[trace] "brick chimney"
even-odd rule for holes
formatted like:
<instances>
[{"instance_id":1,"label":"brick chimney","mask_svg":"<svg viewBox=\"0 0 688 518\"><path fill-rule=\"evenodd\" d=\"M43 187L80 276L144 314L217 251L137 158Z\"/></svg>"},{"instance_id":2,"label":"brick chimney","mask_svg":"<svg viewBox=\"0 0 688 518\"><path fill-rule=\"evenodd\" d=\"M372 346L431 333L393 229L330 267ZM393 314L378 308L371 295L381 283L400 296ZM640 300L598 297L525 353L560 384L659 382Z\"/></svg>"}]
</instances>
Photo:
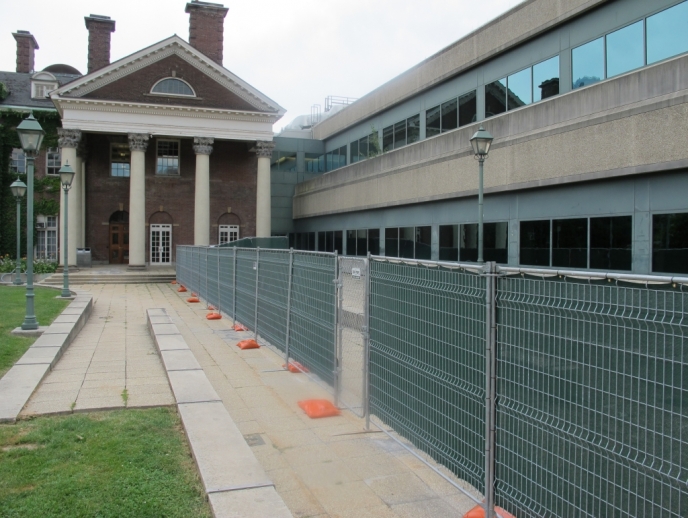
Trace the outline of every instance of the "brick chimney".
<instances>
[{"instance_id":1,"label":"brick chimney","mask_svg":"<svg viewBox=\"0 0 688 518\"><path fill-rule=\"evenodd\" d=\"M111 33L115 31L115 21L106 16L92 14L85 18L85 25L89 32L88 55L88 74L110 64L110 51Z\"/></svg>"},{"instance_id":2,"label":"brick chimney","mask_svg":"<svg viewBox=\"0 0 688 518\"><path fill-rule=\"evenodd\" d=\"M39 47L36 40L33 35L31 35L29 31L20 30L12 34L17 43L16 62L16 73L30 73L34 71L34 64L35 50L40 48Z\"/></svg>"},{"instance_id":3,"label":"brick chimney","mask_svg":"<svg viewBox=\"0 0 688 518\"><path fill-rule=\"evenodd\" d=\"M189 44L221 66L223 65L223 41L224 19L229 9L220 4L209 3L196 0L193 0L186 4L185 12L190 14Z\"/></svg>"}]
</instances>

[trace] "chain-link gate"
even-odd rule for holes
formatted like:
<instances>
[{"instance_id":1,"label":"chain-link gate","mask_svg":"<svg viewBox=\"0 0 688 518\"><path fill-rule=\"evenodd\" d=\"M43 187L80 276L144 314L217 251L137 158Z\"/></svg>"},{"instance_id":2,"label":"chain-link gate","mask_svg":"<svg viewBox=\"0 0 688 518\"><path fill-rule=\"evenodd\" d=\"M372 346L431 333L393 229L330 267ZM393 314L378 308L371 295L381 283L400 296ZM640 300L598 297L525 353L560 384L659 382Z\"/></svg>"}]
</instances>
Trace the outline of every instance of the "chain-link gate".
<instances>
[{"instance_id":1,"label":"chain-link gate","mask_svg":"<svg viewBox=\"0 0 688 518\"><path fill-rule=\"evenodd\" d=\"M369 278L368 259L363 258L340 256L339 261L339 269L337 307L338 318L337 337L338 378L336 387L339 398L339 403L361 417L365 415L365 405L367 389L367 370L366 366L367 346L368 284Z\"/></svg>"}]
</instances>

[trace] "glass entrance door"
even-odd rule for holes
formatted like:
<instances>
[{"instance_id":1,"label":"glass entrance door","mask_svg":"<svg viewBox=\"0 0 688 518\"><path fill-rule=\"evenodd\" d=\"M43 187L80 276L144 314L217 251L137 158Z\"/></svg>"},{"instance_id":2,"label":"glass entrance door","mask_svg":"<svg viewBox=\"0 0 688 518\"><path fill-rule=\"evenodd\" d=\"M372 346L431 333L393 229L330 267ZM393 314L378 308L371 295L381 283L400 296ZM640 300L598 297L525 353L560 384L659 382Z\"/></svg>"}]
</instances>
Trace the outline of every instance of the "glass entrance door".
<instances>
[{"instance_id":1,"label":"glass entrance door","mask_svg":"<svg viewBox=\"0 0 688 518\"><path fill-rule=\"evenodd\" d=\"M151 224L150 227L151 231L150 240L150 264L171 264L171 239L172 225L166 224Z\"/></svg>"}]
</instances>

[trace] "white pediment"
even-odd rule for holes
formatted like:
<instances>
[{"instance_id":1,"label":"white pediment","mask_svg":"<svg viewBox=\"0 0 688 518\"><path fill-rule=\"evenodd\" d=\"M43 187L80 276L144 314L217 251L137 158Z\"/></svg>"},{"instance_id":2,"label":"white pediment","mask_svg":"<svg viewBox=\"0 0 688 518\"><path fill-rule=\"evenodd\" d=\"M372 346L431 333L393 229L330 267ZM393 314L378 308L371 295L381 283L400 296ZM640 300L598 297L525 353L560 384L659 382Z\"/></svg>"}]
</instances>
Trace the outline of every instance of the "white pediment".
<instances>
[{"instance_id":1,"label":"white pediment","mask_svg":"<svg viewBox=\"0 0 688 518\"><path fill-rule=\"evenodd\" d=\"M104 86L163 59L174 55L179 57L235 95L247 102L258 111L270 112L281 117L287 111L274 101L232 73L201 53L179 37L175 35L69 83L54 91L51 95L54 101L69 98L79 98Z\"/></svg>"}]
</instances>

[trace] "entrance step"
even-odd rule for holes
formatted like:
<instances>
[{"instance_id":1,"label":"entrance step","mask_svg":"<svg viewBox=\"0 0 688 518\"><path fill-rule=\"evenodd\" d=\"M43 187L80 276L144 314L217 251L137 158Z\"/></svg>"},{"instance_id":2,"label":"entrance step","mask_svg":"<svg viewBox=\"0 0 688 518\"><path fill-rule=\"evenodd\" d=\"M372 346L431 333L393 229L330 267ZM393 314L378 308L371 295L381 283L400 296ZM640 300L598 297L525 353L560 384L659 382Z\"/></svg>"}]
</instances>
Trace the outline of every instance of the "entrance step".
<instances>
[{"instance_id":1,"label":"entrance step","mask_svg":"<svg viewBox=\"0 0 688 518\"><path fill-rule=\"evenodd\" d=\"M151 283L169 283L176 278L176 273L167 271L165 272L155 272L146 271L138 273L117 273L95 272L87 274L83 274L77 273L69 275L69 281L70 285L92 284L128 284ZM63 277L62 273L57 273L43 280L42 284L60 286L63 284Z\"/></svg>"}]
</instances>

